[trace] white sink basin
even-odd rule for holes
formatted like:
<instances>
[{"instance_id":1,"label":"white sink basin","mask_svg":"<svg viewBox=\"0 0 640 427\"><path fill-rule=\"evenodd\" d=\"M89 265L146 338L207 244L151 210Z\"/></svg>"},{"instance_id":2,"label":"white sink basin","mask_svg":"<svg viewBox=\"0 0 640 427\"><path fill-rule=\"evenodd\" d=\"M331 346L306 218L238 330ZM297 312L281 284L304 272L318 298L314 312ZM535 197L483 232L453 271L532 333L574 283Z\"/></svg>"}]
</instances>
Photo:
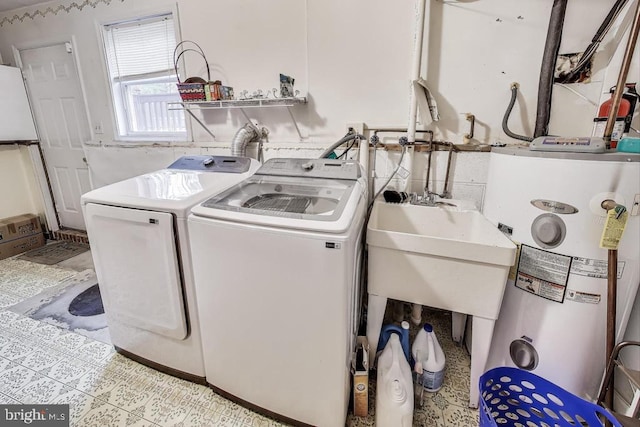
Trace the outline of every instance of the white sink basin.
<instances>
[{"instance_id":1,"label":"white sink basin","mask_svg":"<svg viewBox=\"0 0 640 427\"><path fill-rule=\"evenodd\" d=\"M473 316L469 403L471 407L478 408L479 394L477 384L485 366L492 338L495 320L498 316L510 267L514 263L517 247L480 213L462 201L444 200L456 206L441 204L434 207L405 204L388 204L380 200L374 204L368 225L367 235L368 251L368 281L367 338L372 349L377 348L385 310L388 298L439 308ZM375 352L370 352L370 360L372 364Z\"/></svg>"},{"instance_id":2,"label":"white sink basin","mask_svg":"<svg viewBox=\"0 0 640 427\"><path fill-rule=\"evenodd\" d=\"M456 206L441 204L434 207L408 204L391 204L376 200L368 223L367 238L369 249L369 292L379 295L492 319L497 318L509 269L515 260L516 246L467 201L444 200Z\"/></svg>"}]
</instances>

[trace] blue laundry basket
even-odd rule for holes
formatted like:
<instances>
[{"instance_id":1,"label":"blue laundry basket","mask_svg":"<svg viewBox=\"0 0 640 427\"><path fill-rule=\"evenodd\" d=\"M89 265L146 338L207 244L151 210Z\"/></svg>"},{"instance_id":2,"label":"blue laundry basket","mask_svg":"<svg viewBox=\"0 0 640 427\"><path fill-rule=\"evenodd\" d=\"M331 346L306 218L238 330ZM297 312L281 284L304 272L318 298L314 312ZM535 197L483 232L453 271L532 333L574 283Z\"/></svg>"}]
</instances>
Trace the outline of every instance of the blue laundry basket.
<instances>
[{"instance_id":1,"label":"blue laundry basket","mask_svg":"<svg viewBox=\"0 0 640 427\"><path fill-rule=\"evenodd\" d=\"M481 427L496 426L506 426L523 427L548 426L571 427L582 426L599 427L604 426L604 419L609 420L614 427L621 427L620 423L604 408L576 396L556 385L542 378L527 371L515 368L505 367L499 367L486 372L480 379L480 403L479 418Z\"/></svg>"}]
</instances>

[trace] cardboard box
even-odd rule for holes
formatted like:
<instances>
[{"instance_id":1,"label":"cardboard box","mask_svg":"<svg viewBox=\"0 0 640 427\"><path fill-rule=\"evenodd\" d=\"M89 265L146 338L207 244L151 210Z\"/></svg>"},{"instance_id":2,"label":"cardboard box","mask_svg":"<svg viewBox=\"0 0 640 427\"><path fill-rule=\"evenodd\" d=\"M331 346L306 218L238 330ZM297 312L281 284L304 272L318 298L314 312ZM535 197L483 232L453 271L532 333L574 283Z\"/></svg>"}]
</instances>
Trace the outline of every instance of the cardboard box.
<instances>
[{"instance_id":1,"label":"cardboard box","mask_svg":"<svg viewBox=\"0 0 640 427\"><path fill-rule=\"evenodd\" d=\"M40 233L4 242L0 242L0 259L6 258L43 246L45 243L45 239L43 234L41 231Z\"/></svg>"},{"instance_id":2,"label":"cardboard box","mask_svg":"<svg viewBox=\"0 0 640 427\"><path fill-rule=\"evenodd\" d=\"M12 217L6 218L0 220L0 260L44 245L45 241L39 218L35 215L31 214L25 214Z\"/></svg>"},{"instance_id":3,"label":"cardboard box","mask_svg":"<svg viewBox=\"0 0 640 427\"><path fill-rule=\"evenodd\" d=\"M42 232L39 217L33 214L25 214L21 215L0 219L0 244L11 240L37 234Z\"/></svg>"},{"instance_id":4,"label":"cardboard box","mask_svg":"<svg viewBox=\"0 0 640 427\"><path fill-rule=\"evenodd\" d=\"M353 411L355 416L366 417L368 414L368 393L369 377L368 373L369 369L368 365L369 355L368 357L369 347L367 337L359 336L356 342L356 350L352 360L353 366L353 398L354 406Z\"/></svg>"}]
</instances>

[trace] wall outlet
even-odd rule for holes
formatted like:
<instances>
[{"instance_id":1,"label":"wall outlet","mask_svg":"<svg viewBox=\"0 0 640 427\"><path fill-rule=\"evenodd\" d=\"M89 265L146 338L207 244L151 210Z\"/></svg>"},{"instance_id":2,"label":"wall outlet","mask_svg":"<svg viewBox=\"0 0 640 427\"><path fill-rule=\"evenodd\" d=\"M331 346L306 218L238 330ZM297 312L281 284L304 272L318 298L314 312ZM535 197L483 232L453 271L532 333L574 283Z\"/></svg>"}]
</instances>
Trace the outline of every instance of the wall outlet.
<instances>
[{"instance_id":1,"label":"wall outlet","mask_svg":"<svg viewBox=\"0 0 640 427\"><path fill-rule=\"evenodd\" d=\"M94 133L97 134L104 134L104 132L102 122L101 122L94 124Z\"/></svg>"},{"instance_id":2,"label":"wall outlet","mask_svg":"<svg viewBox=\"0 0 640 427\"><path fill-rule=\"evenodd\" d=\"M357 133L363 135L364 133L364 126L365 126L364 122L346 122L346 128L348 132L349 128L353 128Z\"/></svg>"}]
</instances>

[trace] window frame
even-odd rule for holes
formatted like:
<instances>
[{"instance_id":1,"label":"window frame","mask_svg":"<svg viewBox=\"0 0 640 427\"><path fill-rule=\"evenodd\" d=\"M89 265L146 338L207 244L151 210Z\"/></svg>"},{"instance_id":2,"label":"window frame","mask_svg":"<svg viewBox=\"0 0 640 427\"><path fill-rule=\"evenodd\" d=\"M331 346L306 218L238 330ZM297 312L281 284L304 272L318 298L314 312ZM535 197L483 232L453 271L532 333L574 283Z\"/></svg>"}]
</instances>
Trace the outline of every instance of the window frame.
<instances>
[{"instance_id":1,"label":"window frame","mask_svg":"<svg viewBox=\"0 0 640 427\"><path fill-rule=\"evenodd\" d=\"M99 38L104 80L109 99L109 113L111 117L113 133L113 142L128 142L132 144L151 145L161 142L182 144L186 142L192 142L192 125L188 113L184 112L186 132L173 133L165 132L145 132L137 135L129 129L127 122L129 118L123 118L128 115L123 113L116 107L117 103L124 105L119 96L120 92L113 87L115 84L110 74L106 45L108 32L106 27L123 23L143 21L164 15L170 15L173 20L174 31L176 43L181 42L181 34L177 6L170 10L163 9L142 11L132 16L124 16L104 21L96 21L96 30ZM168 78L167 74L149 73L150 74L121 78L121 83L129 84L135 81ZM120 135L122 126L126 127L125 135ZM185 60L181 58L181 63Z\"/></svg>"}]
</instances>

